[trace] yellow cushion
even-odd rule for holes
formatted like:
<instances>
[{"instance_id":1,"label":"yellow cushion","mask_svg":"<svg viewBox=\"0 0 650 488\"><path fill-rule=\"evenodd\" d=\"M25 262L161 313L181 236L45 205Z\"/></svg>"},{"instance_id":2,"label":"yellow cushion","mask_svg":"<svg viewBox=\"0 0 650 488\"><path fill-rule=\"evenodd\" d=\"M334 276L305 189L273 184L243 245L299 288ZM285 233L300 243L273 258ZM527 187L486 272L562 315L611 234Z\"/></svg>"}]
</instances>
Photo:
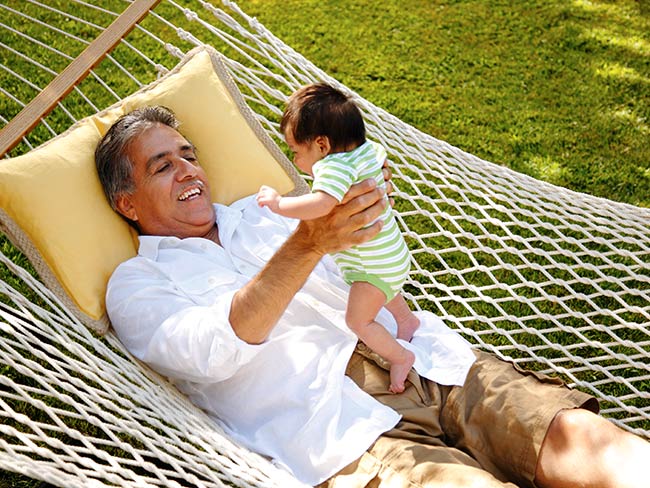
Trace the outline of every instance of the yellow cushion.
<instances>
[{"instance_id":1,"label":"yellow cushion","mask_svg":"<svg viewBox=\"0 0 650 488\"><path fill-rule=\"evenodd\" d=\"M24 155L0 163L0 219L5 233L26 254L48 286L54 290L83 322L98 333L106 332L108 325L104 303L106 283L116 265L137 253L137 240L128 225L112 211L103 194L94 166L94 149L100 138L118 117L142 105L163 105L173 110L181 123L180 132L196 145L200 160L208 175L215 201L226 204L257 191L261 184L271 184L284 193L304 184L286 158L257 122L226 71L218 53L209 47L201 47L192 51L167 75L104 111L80 121L64 133Z\"/></svg>"}]
</instances>

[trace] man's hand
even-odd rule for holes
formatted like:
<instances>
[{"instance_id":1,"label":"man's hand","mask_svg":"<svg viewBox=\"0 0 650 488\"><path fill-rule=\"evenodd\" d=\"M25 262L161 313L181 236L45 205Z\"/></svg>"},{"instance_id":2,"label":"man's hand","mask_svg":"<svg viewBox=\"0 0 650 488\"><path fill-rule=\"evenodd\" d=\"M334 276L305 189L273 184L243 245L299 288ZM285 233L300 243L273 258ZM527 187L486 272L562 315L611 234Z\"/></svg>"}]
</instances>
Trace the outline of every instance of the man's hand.
<instances>
[{"instance_id":1,"label":"man's hand","mask_svg":"<svg viewBox=\"0 0 650 488\"><path fill-rule=\"evenodd\" d=\"M282 196L273 188L269 187L265 185L262 185L258 193L256 198L257 202L260 207L268 206L272 211L277 213L279 207L279 203Z\"/></svg>"},{"instance_id":2,"label":"man's hand","mask_svg":"<svg viewBox=\"0 0 650 488\"><path fill-rule=\"evenodd\" d=\"M381 229L383 222L379 221L375 222L384 210L387 204L382 189L377 188L374 180L367 179L351 187L341 203L334 208L329 214L317 219L301 222L294 235L306 249L309 249L321 256L325 254L337 252L367 241L376 235Z\"/></svg>"},{"instance_id":3,"label":"man's hand","mask_svg":"<svg viewBox=\"0 0 650 488\"><path fill-rule=\"evenodd\" d=\"M244 341L254 344L264 342L295 294L303 285L324 254L336 252L367 241L376 235L382 227L381 221L368 225L379 217L387 205L383 190L377 188L374 180L368 179L351 187L343 201L328 214L317 219L301 221L295 231L268 262L264 268L233 296L229 319L234 332Z\"/></svg>"},{"instance_id":4,"label":"man's hand","mask_svg":"<svg viewBox=\"0 0 650 488\"><path fill-rule=\"evenodd\" d=\"M382 167L382 171L383 175L386 185L386 193L389 197L389 202L392 207L394 204L394 200L390 196L394 189L392 182L392 172L389 166L389 160L385 159Z\"/></svg>"}]
</instances>

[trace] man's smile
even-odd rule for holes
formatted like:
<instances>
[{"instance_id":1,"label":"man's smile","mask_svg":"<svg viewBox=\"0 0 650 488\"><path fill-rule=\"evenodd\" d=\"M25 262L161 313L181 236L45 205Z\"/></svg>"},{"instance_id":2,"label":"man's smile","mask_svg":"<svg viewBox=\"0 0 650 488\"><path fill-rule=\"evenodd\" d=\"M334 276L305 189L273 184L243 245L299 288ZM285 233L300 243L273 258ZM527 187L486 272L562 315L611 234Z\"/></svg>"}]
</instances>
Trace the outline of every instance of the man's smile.
<instances>
[{"instance_id":1,"label":"man's smile","mask_svg":"<svg viewBox=\"0 0 650 488\"><path fill-rule=\"evenodd\" d=\"M194 185L187 189L182 192L178 198L179 201L184 201L189 199L192 197L200 195L202 191L203 184L199 181L195 187Z\"/></svg>"}]
</instances>

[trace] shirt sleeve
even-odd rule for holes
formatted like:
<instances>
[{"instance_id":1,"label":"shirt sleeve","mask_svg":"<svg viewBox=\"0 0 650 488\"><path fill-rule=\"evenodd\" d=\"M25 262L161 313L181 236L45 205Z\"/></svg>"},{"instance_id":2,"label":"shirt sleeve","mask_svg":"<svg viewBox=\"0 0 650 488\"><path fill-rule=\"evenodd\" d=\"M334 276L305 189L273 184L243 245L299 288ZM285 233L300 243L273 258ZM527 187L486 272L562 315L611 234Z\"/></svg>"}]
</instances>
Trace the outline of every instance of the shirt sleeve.
<instances>
[{"instance_id":1,"label":"shirt sleeve","mask_svg":"<svg viewBox=\"0 0 650 488\"><path fill-rule=\"evenodd\" d=\"M229 313L233 297L241 285L238 276L232 270L224 269L212 274L201 291L215 297L209 305L201 305L188 298L189 293L168 277L147 264L147 259L138 257L120 265L109 281L107 292L107 309L113 326L119 338L132 354L162 374L174 379L198 382L218 382L229 378L252 359L264 345L251 345L238 338L229 322Z\"/></svg>"},{"instance_id":2,"label":"shirt sleeve","mask_svg":"<svg viewBox=\"0 0 650 488\"><path fill-rule=\"evenodd\" d=\"M340 203L351 186L355 181L357 175L354 167L348 161L329 156L325 159L320 161L313 166L314 178L312 186L312 191L322 191L333 197Z\"/></svg>"}]
</instances>

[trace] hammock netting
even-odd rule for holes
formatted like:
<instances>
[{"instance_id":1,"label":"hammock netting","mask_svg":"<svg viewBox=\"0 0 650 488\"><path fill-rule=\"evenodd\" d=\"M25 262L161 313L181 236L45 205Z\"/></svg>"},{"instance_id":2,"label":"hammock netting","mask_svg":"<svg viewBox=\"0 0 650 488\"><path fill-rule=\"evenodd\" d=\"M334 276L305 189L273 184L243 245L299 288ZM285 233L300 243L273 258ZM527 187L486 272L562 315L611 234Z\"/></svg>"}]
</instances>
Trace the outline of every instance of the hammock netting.
<instances>
[{"instance_id":1,"label":"hammock netting","mask_svg":"<svg viewBox=\"0 0 650 488\"><path fill-rule=\"evenodd\" d=\"M413 266L404 292L413 309L433 311L477 346L531 369L559 375L572 385L598 397L604 416L623 428L650 440L650 210L584 195L544 183L480 159L421 132L354 94L364 114L370 137L387 146L394 171L396 213L411 250ZM25 257L2 235L0 298L0 468L63 487L126 486L291 486L294 482L265 459L230 441L216 423L159 376L130 357L112 333L98 338L72 315L52 292L39 282ZM282 42L232 2L169 0L162 2L8 154L19 155L64 131L75 121L103 109L171 69L184 54L197 45L210 44L223 53L230 74L268 134L284 149L278 124L285 99L295 88L318 79L340 84ZM129 5L124 1L4 1L0 6L0 115L3 126Z\"/></svg>"}]
</instances>

